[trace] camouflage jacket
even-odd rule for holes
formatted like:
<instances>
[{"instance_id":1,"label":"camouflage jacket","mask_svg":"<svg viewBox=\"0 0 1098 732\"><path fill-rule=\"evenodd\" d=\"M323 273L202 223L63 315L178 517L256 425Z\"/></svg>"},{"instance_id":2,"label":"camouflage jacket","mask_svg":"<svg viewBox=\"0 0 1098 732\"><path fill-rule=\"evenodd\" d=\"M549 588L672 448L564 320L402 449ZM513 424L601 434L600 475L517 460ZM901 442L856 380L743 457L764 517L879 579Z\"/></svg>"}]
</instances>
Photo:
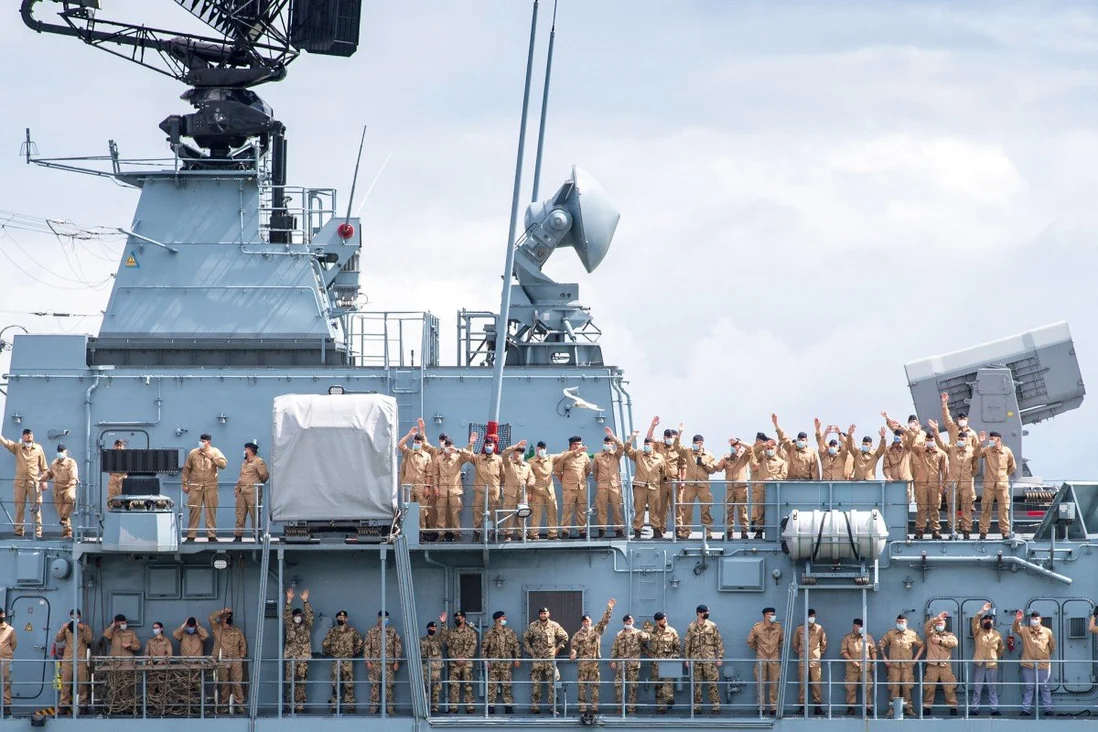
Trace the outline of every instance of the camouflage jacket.
<instances>
[{"instance_id":1,"label":"camouflage jacket","mask_svg":"<svg viewBox=\"0 0 1098 732\"><path fill-rule=\"evenodd\" d=\"M380 660L382 655L381 626L375 625L366 633L363 650L363 656L367 661ZM401 660L403 650L400 636L395 629L390 626L385 626L385 658L387 663Z\"/></svg>"},{"instance_id":2,"label":"camouflage jacket","mask_svg":"<svg viewBox=\"0 0 1098 732\"><path fill-rule=\"evenodd\" d=\"M310 603L306 601L303 605L302 621L299 625L293 622L292 608L289 603L286 604L283 615L285 643L284 657L289 658L306 659L312 657L311 640L311 632L314 621L314 614Z\"/></svg>"},{"instance_id":3,"label":"camouflage jacket","mask_svg":"<svg viewBox=\"0 0 1098 732\"><path fill-rule=\"evenodd\" d=\"M523 642L526 653L533 658L554 658L556 652L564 648L568 642L569 638L567 633L556 621L548 620L543 624L539 619L529 625L524 635Z\"/></svg>"},{"instance_id":4,"label":"camouflage jacket","mask_svg":"<svg viewBox=\"0 0 1098 732\"><path fill-rule=\"evenodd\" d=\"M575 653L578 659L596 659L601 657L601 637L609 622L612 608L608 606L600 620L590 628L586 630L582 628L573 635L571 641L571 651Z\"/></svg>"},{"instance_id":5,"label":"camouflage jacket","mask_svg":"<svg viewBox=\"0 0 1098 732\"><path fill-rule=\"evenodd\" d=\"M650 637L647 644L649 655L654 658L680 658L680 640L677 632L672 626L668 625L663 628L656 626L649 633Z\"/></svg>"},{"instance_id":6,"label":"camouflage jacket","mask_svg":"<svg viewBox=\"0 0 1098 732\"><path fill-rule=\"evenodd\" d=\"M451 660L458 659L471 659L476 657L478 641L477 632L467 623L450 630L446 624L442 626L443 639L447 647L448 655Z\"/></svg>"},{"instance_id":7,"label":"camouflage jacket","mask_svg":"<svg viewBox=\"0 0 1098 732\"><path fill-rule=\"evenodd\" d=\"M363 645L362 637L353 626L347 624L342 626L336 625L329 630L322 643L322 649L328 655L334 658L349 659L361 652Z\"/></svg>"},{"instance_id":8,"label":"camouflage jacket","mask_svg":"<svg viewBox=\"0 0 1098 732\"><path fill-rule=\"evenodd\" d=\"M650 640L650 633L635 628L631 630L622 630L618 632L614 640L611 651L611 658L616 659L636 660L641 657L642 647Z\"/></svg>"},{"instance_id":9,"label":"camouflage jacket","mask_svg":"<svg viewBox=\"0 0 1098 732\"><path fill-rule=\"evenodd\" d=\"M485 657L491 659L518 659L521 655L517 634L511 628L494 626L485 632L482 642L482 652Z\"/></svg>"},{"instance_id":10,"label":"camouflage jacket","mask_svg":"<svg viewBox=\"0 0 1098 732\"><path fill-rule=\"evenodd\" d=\"M684 648L684 656L689 659L704 660L722 659L724 655L724 646L721 634L715 623L708 620L702 620L700 626L697 621L691 623L687 630Z\"/></svg>"},{"instance_id":11,"label":"camouflage jacket","mask_svg":"<svg viewBox=\"0 0 1098 732\"><path fill-rule=\"evenodd\" d=\"M427 661L438 660L442 658L442 639L440 635L436 633L435 635L425 635L420 638L420 648L421 660L425 662Z\"/></svg>"}]
</instances>

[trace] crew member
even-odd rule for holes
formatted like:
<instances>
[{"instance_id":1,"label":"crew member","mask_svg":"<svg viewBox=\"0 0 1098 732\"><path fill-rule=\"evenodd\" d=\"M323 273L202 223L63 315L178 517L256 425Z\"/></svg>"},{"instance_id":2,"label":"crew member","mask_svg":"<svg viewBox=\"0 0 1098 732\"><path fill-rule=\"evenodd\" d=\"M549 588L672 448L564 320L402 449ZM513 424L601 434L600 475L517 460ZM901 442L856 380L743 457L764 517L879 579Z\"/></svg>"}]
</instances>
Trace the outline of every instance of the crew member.
<instances>
[{"instance_id":1,"label":"crew member","mask_svg":"<svg viewBox=\"0 0 1098 732\"><path fill-rule=\"evenodd\" d=\"M56 644L64 647L61 669L61 685L59 705L59 714L72 714L73 667L75 663L79 703L82 710L88 706L89 686L88 649L93 640L93 635L89 626L82 623L80 610L69 614L69 622L59 630L54 639Z\"/></svg>"},{"instance_id":2,"label":"crew member","mask_svg":"<svg viewBox=\"0 0 1098 732\"><path fill-rule=\"evenodd\" d=\"M432 458L430 452L424 449L424 438L418 427L413 427L398 441L398 448L402 456L400 475L401 485L410 486L410 499L419 504L419 528L422 536L426 539L426 534L435 526L435 516L430 478ZM412 443L410 448L407 444L410 438Z\"/></svg>"},{"instance_id":3,"label":"crew member","mask_svg":"<svg viewBox=\"0 0 1098 732\"><path fill-rule=\"evenodd\" d=\"M533 493L535 481L532 469L525 460L523 450L511 448L504 451L504 481L502 487L502 507L507 513L504 518L501 531L504 541L512 541L515 536L523 537L523 520L516 514L520 503L529 504L528 496Z\"/></svg>"},{"instance_id":4,"label":"crew member","mask_svg":"<svg viewBox=\"0 0 1098 732\"><path fill-rule=\"evenodd\" d=\"M754 673L758 691L757 701L761 713L769 703L769 715L776 716L778 689L780 674L780 660L783 638L783 627L775 620L776 614L775 607L765 607L762 612L763 620L754 624L747 637L747 645L756 652L756 661ZM767 700L766 691L769 683L769 694Z\"/></svg>"},{"instance_id":5,"label":"crew member","mask_svg":"<svg viewBox=\"0 0 1098 732\"><path fill-rule=\"evenodd\" d=\"M1054 716L1051 699L1051 691L1049 683L1051 670L1050 661L1056 645L1052 630L1042 625L1040 613L1035 610L1030 613L1028 627L1022 628L1023 610L1017 610L1011 632L1020 638L1023 644L1021 661L1022 679L1024 685L1020 716L1025 717L1031 716L1035 684L1040 686L1041 705L1045 716Z\"/></svg>"},{"instance_id":6,"label":"crew member","mask_svg":"<svg viewBox=\"0 0 1098 732\"><path fill-rule=\"evenodd\" d=\"M73 537L70 518L74 510L76 499L76 489L79 482L78 467L76 461L69 456L65 445L59 444L57 448L57 457L50 465L44 479L54 482L54 504L62 530L61 539L69 539Z\"/></svg>"},{"instance_id":7,"label":"crew member","mask_svg":"<svg viewBox=\"0 0 1098 732\"><path fill-rule=\"evenodd\" d=\"M133 669L133 656L140 651L142 647L135 632L129 629L125 615L119 614L114 617L114 622L104 630L102 635L110 644L109 656L113 659L110 663L110 679L108 711L113 714L133 714L136 700L136 675Z\"/></svg>"},{"instance_id":8,"label":"crew member","mask_svg":"<svg viewBox=\"0 0 1098 732\"><path fill-rule=\"evenodd\" d=\"M513 714L514 701L512 687L513 668L518 668L521 651L517 635L507 624L506 614L500 609L493 614L493 626L484 635L482 641L482 653L488 661L487 706L489 714L495 714L495 706L501 690L506 714Z\"/></svg>"},{"instance_id":9,"label":"crew member","mask_svg":"<svg viewBox=\"0 0 1098 732\"><path fill-rule=\"evenodd\" d=\"M295 713L304 713L307 699L307 679L309 663L312 658L312 641L311 637L314 621L314 612L309 601L310 593L307 588L301 592L302 608L292 608L295 591L292 586L286 589L286 599L283 617L283 625L285 642L283 655L285 660L284 676L286 685L286 699L292 701Z\"/></svg>"},{"instance_id":10,"label":"crew member","mask_svg":"<svg viewBox=\"0 0 1098 732\"><path fill-rule=\"evenodd\" d=\"M861 618L854 618L852 632L843 637L840 649L840 656L846 661L845 678L847 716L854 716L858 688L863 685L863 674L865 687L863 695L867 716L872 716L874 705L873 683L874 679L873 667L877 657L877 649L873 637L865 632Z\"/></svg>"},{"instance_id":11,"label":"crew member","mask_svg":"<svg viewBox=\"0 0 1098 732\"><path fill-rule=\"evenodd\" d=\"M1011 511L1012 505L1010 479L1016 469L1015 458L1010 448L1003 445L1000 432L993 431L989 434L981 432L973 455L977 461L982 457L984 461L984 473L983 488L981 500L980 539L986 539L991 520L992 507L998 502L998 515L1000 532L1004 539L1011 537Z\"/></svg>"},{"instance_id":12,"label":"crew member","mask_svg":"<svg viewBox=\"0 0 1098 732\"><path fill-rule=\"evenodd\" d=\"M760 432L756 437L756 443L752 449L753 458L751 465L752 488L751 493L751 520L755 539L765 538L764 529L766 505L766 482L787 480L788 474L788 462L780 456L777 442Z\"/></svg>"},{"instance_id":13,"label":"crew member","mask_svg":"<svg viewBox=\"0 0 1098 732\"><path fill-rule=\"evenodd\" d=\"M553 464L553 470L561 484L563 503L561 511L561 529L563 537L571 537L587 539L587 509L588 505L587 490L587 476L592 473L593 465L580 436L571 436L568 441L569 449L555 457Z\"/></svg>"},{"instance_id":14,"label":"crew member","mask_svg":"<svg viewBox=\"0 0 1098 732\"><path fill-rule=\"evenodd\" d=\"M388 716L395 714L393 695L395 676L399 669L399 664L403 651L401 639L398 633L389 623L389 611L379 611L377 624L368 631L365 637L363 653L370 683L370 714L378 714L381 681L384 674L385 680L385 705ZM382 665L382 655L387 669ZM384 649L382 638L384 632Z\"/></svg>"},{"instance_id":15,"label":"crew member","mask_svg":"<svg viewBox=\"0 0 1098 732\"><path fill-rule=\"evenodd\" d=\"M437 624L434 620L426 624L425 635L420 638L420 652L425 686L425 690L430 700L430 714L439 714L441 688L442 684L442 640L437 631Z\"/></svg>"},{"instance_id":16,"label":"crew member","mask_svg":"<svg viewBox=\"0 0 1098 732\"><path fill-rule=\"evenodd\" d=\"M635 628L633 616L626 614L623 618L623 628L616 635L612 646L610 667L615 673L615 697L617 708L621 707L623 698L627 699L626 714L635 714L637 687L639 683L640 657L642 648L648 643L650 636L648 632ZM628 689L627 694L623 695L626 685Z\"/></svg>"},{"instance_id":17,"label":"crew member","mask_svg":"<svg viewBox=\"0 0 1098 732\"><path fill-rule=\"evenodd\" d=\"M715 623L709 620L710 612L706 604L696 606L696 620L688 625L684 647L684 656L692 663L694 684L693 703L693 714L701 714L702 706L703 686L708 685L711 714L716 715L720 713L720 700L718 688L719 674L718 670L723 664L724 646L721 634Z\"/></svg>"},{"instance_id":18,"label":"crew member","mask_svg":"<svg viewBox=\"0 0 1098 732\"><path fill-rule=\"evenodd\" d=\"M456 536L460 536L461 525L460 520L464 490L461 470L464 460L451 439L446 438L432 460L430 482L434 486L437 528L441 529L446 541L454 541Z\"/></svg>"},{"instance_id":19,"label":"crew member","mask_svg":"<svg viewBox=\"0 0 1098 732\"><path fill-rule=\"evenodd\" d=\"M475 431L469 435L469 442L465 450L461 451L462 461L474 465L474 496L472 505L473 527L472 542L480 542L486 511L493 525L500 503L500 489L504 476L504 459L499 453L496 438L489 434L485 439L482 453L473 452L479 436Z\"/></svg>"},{"instance_id":20,"label":"crew member","mask_svg":"<svg viewBox=\"0 0 1098 732\"><path fill-rule=\"evenodd\" d=\"M244 444L244 456L238 480L234 490L236 500L235 511L236 525L233 542L241 542L243 536L246 517L250 519L253 530L257 529L256 495L260 484L266 483L269 478L269 473L265 463L258 455L258 444L253 441Z\"/></svg>"},{"instance_id":21,"label":"crew member","mask_svg":"<svg viewBox=\"0 0 1098 732\"><path fill-rule=\"evenodd\" d=\"M330 676L332 687L332 692L329 702L331 713L354 714L355 707L353 657L362 652L363 644L362 637L356 629L348 623L348 614L344 609L336 613L336 625L330 628L322 642L322 649L325 654L335 659L332 664Z\"/></svg>"},{"instance_id":22,"label":"crew member","mask_svg":"<svg viewBox=\"0 0 1098 732\"><path fill-rule=\"evenodd\" d=\"M5 610L0 604L0 683L2 690L3 712L5 717L10 714L12 700L11 693L11 683L10 668L18 642L17 636L13 627L7 624Z\"/></svg>"},{"instance_id":23,"label":"crew member","mask_svg":"<svg viewBox=\"0 0 1098 732\"><path fill-rule=\"evenodd\" d=\"M873 439L869 436L863 436L860 448L855 448L854 437L854 431L857 425L851 424L848 430L846 438L847 449L853 458L852 481L871 481L876 480L876 467L886 451L885 437L887 433L885 427L880 428L880 441L877 448L873 449Z\"/></svg>"},{"instance_id":24,"label":"crew member","mask_svg":"<svg viewBox=\"0 0 1098 732\"><path fill-rule=\"evenodd\" d=\"M654 439L654 432L659 423L659 417L655 416L652 421L647 434L647 439L651 439L655 450L663 458L666 465L656 505L658 514L652 523L653 537L662 539L667 527L667 517L681 500L681 488L685 475L685 462L689 457L688 452L679 442L684 427L680 422L678 430L664 429L662 442ZM678 519L677 511L672 517L673 522Z\"/></svg>"},{"instance_id":25,"label":"crew member","mask_svg":"<svg viewBox=\"0 0 1098 732\"><path fill-rule=\"evenodd\" d=\"M198 448L191 450L186 459L182 471L182 489L187 496L189 509L187 542L193 542L196 538L200 516L205 506L205 520L208 542L217 542L216 531L216 514L219 503L218 484L218 471L227 467L227 460L221 451L211 445L212 437L208 434L201 434Z\"/></svg>"},{"instance_id":26,"label":"crew member","mask_svg":"<svg viewBox=\"0 0 1098 732\"><path fill-rule=\"evenodd\" d=\"M467 713L472 714L474 710L474 698L472 686L472 667L477 654L478 637L476 631L467 623L465 611L459 610L454 613L455 628L447 629L445 612L439 616L442 627L442 633L449 659L449 710L452 714L456 713L459 702L459 692L463 691Z\"/></svg>"},{"instance_id":27,"label":"crew member","mask_svg":"<svg viewBox=\"0 0 1098 732\"><path fill-rule=\"evenodd\" d=\"M608 530L612 529L616 538L625 538L624 531L622 485L620 466L625 446L616 436L610 428L606 427L602 451L594 457L592 472L596 486L596 496L595 503L598 525L597 536L602 539ZM612 514L613 524L609 523Z\"/></svg>"},{"instance_id":28,"label":"crew member","mask_svg":"<svg viewBox=\"0 0 1098 732\"><path fill-rule=\"evenodd\" d=\"M834 425L828 425L826 431L822 430L822 423L817 417L814 421L815 429L815 434L821 466L821 480L832 482L850 480L853 460L846 446L845 442L835 438L827 439L828 435L835 434L842 436L838 427Z\"/></svg>"},{"instance_id":29,"label":"crew member","mask_svg":"<svg viewBox=\"0 0 1098 732\"><path fill-rule=\"evenodd\" d=\"M557 674L555 663L556 656L566 645L569 639L567 632L556 621L550 620L550 610L544 606L538 610L538 619L530 624L524 634L523 645L526 652L534 660L531 669L531 681L533 686L531 694L531 713L539 715L543 684L547 686L547 701L550 709L554 708L555 698L554 684Z\"/></svg>"},{"instance_id":30,"label":"crew member","mask_svg":"<svg viewBox=\"0 0 1098 732\"><path fill-rule=\"evenodd\" d=\"M905 714L914 715L911 689L914 684L914 667L923 653L923 642L915 632L908 629L906 616L902 613L897 616L895 627L884 634L879 644L879 650L886 667L890 700L903 696ZM890 704L888 712L890 718L893 714L893 709Z\"/></svg>"},{"instance_id":31,"label":"crew member","mask_svg":"<svg viewBox=\"0 0 1098 732\"><path fill-rule=\"evenodd\" d=\"M42 447L35 442L32 430L23 429L21 442L12 441L0 435L0 443L15 456L15 475L13 483L15 509L14 522L14 532L16 537L22 537L24 533L24 520L26 505L30 502L35 538L42 538L41 504L42 500L41 492L45 489L44 477L48 471L47 461Z\"/></svg>"},{"instance_id":32,"label":"crew member","mask_svg":"<svg viewBox=\"0 0 1098 732\"><path fill-rule=\"evenodd\" d=\"M747 502L749 471L753 455L749 447L737 438L729 438L730 453L724 457L717 467L725 471L726 493L726 538L730 540L734 538L734 529L738 527L740 539L748 539L747 528L748 523Z\"/></svg>"},{"instance_id":33,"label":"crew member","mask_svg":"<svg viewBox=\"0 0 1098 732\"><path fill-rule=\"evenodd\" d=\"M640 539L646 510L653 533L653 539L662 538L662 531L657 530L661 480L667 472L667 464L662 456L655 451L654 440L646 437L641 451L634 448L634 442L639 432L634 431L625 445L624 450L626 456L634 462L635 468L632 486L634 515L632 527L634 539Z\"/></svg>"},{"instance_id":34,"label":"crew member","mask_svg":"<svg viewBox=\"0 0 1098 732\"><path fill-rule=\"evenodd\" d=\"M800 431L795 440L789 438L779 425L777 414L771 414L772 419L775 429L778 443L781 448L784 458L788 464L787 480L820 480L821 475L819 457L818 452L809 446L807 432Z\"/></svg>"},{"instance_id":35,"label":"crew member","mask_svg":"<svg viewBox=\"0 0 1098 732\"><path fill-rule=\"evenodd\" d=\"M593 718L598 713L600 672L599 665L601 638L609 622L612 610L616 602L612 597L608 603L603 615L597 623L593 625L589 614L584 614L581 619L581 628L571 638L570 660L579 660L578 671L578 698L581 717ZM590 694L590 706L587 705Z\"/></svg>"},{"instance_id":36,"label":"crew member","mask_svg":"<svg viewBox=\"0 0 1098 732\"><path fill-rule=\"evenodd\" d=\"M924 536L924 530L929 527L933 539L939 540L943 537L940 532L940 508L942 496L945 490L945 479L949 472L945 453L940 451L933 440L926 440L921 444L910 448L912 474L914 479L914 489L917 509L914 538L921 540ZM912 433L908 433L908 439L912 439Z\"/></svg>"},{"instance_id":37,"label":"crew member","mask_svg":"<svg viewBox=\"0 0 1098 732\"><path fill-rule=\"evenodd\" d=\"M651 677L655 687L656 712L660 714L666 713L669 707L674 706L674 689L672 681L659 677L659 661L667 659L677 659L681 657L680 639L676 630L668 624L666 614L661 611L654 614L655 626L646 623L645 630L650 634L647 645L649 656L655 660L651 666Z\"/></svg>"},{"instance_id":38,"label":"crew member","mask_svg":"<svg viewBox=\"0 0 1098 732\"><path fill-rule=\"evenodd\" d=\"M108 489L107 498L109 499L121 495L123 486L123 482L127 476L125 472L109 473L108 484ZM126 449L125 441L116 438L113 445L113 450L122 450Z\"/></svg>"},{"instance_id":39,"label":"crew member","mask_svg":"<svg viewBox=\"0 0 1098 732\"><path fill-rule=\"evenodd\" d=\"M703 435L695 434L692 441L692 448L684 462L684 484L681 492L682 496L679 504L678 535L679 539L688 539L691 535L695 502L700 503L701 523L705 537L709 538L713 521L711 511L713 500L709 477L720 470L719 463L714 456L705 449Z\"/></svg>"},{"instance_id":40,"label":"crew member","mask_svg":"<svg viewBox=\"0 0 1098 732\"><path fill-rule=\"evenodd\" d=\"M557 500L552 478L554 470L554 457L549 455L546 443L540 440L536 445L534 457L528 461L534 480L534 486L527 492L532 513L527 526L527 539L537 540L544 519L547 530L547 538L551 540L558 538L558 530L559 517ZM509 450L525 451L527 442L523 440ZM561 534L559 538L563 539L565 535Z\"/></svg>"},{"instance_id":41,"label":"crew member","mask_svg":"<svg viewBox=\"0 0 1098 732\"><path fill-rule=\"evenodd\" d=\"M941 683L946 703L949 708L951 716L957 716L956 681L952 668L952 651L958 644L957 636L946 628L948 613L944 611L928 621L924 627L926 638L926 663L923 681L924 687L922 704L924 718L931 715L937 684Z\"/></svg>"},{"instance_id":42,"label":"crew member","mask_svg":"<svg viewBox=\"0 0 1098 732\"><path fill-rule=\"evenodd\" d=\"M991 603L985 602L979 614L973 617L972 628L974 643L973 663L975 668L973 682L973 701L969 711L974 717L979 715L983 688L986 684L991 708L990 716L1001 716L998 707L999 660L1003 657L1004 647L1001 635L995 628L995 620ZM1093 633L1094 620L1092 616L1090 624Z\"/></svg>"},{"instance_id":43,"label":"crew member","mask_svg":"<svg viewBox=\"0 0 1098 732\"><path fill-rule=\"evenodd\" d=\"M231 711L230 706L243 706L246 700L243 681L243 660L247 655L247 645L244 633L234 625L233 610L227 607L211 613L208 619L214 639L212 655L219 664L219 673L222 677L219 687L220 700L219 706L223 714Z\"/></svg>"},{"instance_id":44,"label":"crew member","mask_svg":"<svg viewBox=\"0 0 1098 732\"><path fill-rule=\"evenodd\" d=\"M815 610L810 608L808 612L808 621L807 632L804 624L798 626L792 639L793 652L800 658L798 669L798 681L800 685L798 703L802 705L806 704L806 697L804 685L806 655L808 663L808 677L815 716L826 716L822 704L822 692L821 688L822 674L821 660L828 647L826 631L818 624ZM807 635L807 646L805 641Z\"/></svg>"},{"instance_id":45,"label":"crew member","mask_svg":"<svg viewBox=\"0 0 1098 732\"><path fill-rule=\"evenodd\" d=\"M929 424L935 445L947 454L948 470L951 535L955 535L959 529L966 541L971 538L973 510L975 499L974 479L978 466L968 433L964 431L958 431L950 444L943 442L936 423L932 419Z\"/></svg>"}]
</instances>

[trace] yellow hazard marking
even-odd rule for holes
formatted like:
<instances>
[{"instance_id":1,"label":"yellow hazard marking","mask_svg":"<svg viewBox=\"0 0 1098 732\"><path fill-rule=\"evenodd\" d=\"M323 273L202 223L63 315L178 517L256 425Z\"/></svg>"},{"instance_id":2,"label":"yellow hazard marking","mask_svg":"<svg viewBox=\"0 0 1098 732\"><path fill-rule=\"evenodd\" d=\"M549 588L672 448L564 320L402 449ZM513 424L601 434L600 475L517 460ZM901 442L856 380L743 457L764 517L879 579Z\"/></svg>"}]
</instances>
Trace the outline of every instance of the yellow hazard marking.
<instances>
[{"instance_id":1,"label":"yellow hazard marking","mask_svg":"<svg viewBox=\"0 0 1098 732\"><path fill-rule=\"evenodd\" d=\"M24 632L28 633L33 632L33 628L32 624L29 622L25 625Z\"/></svg>"},{"instance_id":2,"label":"yellow hazard marking","mask_svg":"<svg viewBox=\"0 0 1098 732\"><path fill-rule=\"evenodd\" d=\"M1014 416L1014 412L1012 411L1008 411L1007 414L1008 417L1012 417Z\"/></svg>"},{"instance_id":3,"label":"yellow hazard marking","mask_svg":"<svg viewBox=\"0 0 1098 732\"><path fill-rule=\"evenodd\" d=\"M141 268L136 257L135 253L131 251L125 261L125 268Z\"/></svg>"}]
</instances>

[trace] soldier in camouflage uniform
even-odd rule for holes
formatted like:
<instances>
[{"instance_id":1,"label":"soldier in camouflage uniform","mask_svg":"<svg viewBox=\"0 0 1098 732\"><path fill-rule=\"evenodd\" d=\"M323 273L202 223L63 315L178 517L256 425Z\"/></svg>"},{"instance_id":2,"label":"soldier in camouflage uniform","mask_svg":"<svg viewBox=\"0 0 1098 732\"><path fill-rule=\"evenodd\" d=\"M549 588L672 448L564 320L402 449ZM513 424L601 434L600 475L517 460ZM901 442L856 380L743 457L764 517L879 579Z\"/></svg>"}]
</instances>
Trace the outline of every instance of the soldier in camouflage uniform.
<instances>
[{"instance_id":1,"label":"soldier in camouflage uniform","mask_svg":"<svg viewBox=\"0 0 1098 732\"><path fill-rule=\"evenodd\" d=\"M636 712L636 703L637 687L639 683L640 657L643 646L647 644L650 637L648 632L639 630L634 627L634 618L628 614L623 617L623 629L618 632L612 645L611 658L620 660L611 661L610 668L616 672L615 699L618 707L622 705L624 684L628 684L628 696L627 713L632 714Z\"/></svg>"},{"instance_id":2,"label":"soldier in camouflage uniform","mask_svg":"<svg viewBox=\"0 0 1098 732\"><path fill-rule=\"evenodd\" d=\"M720 632L716 625L709 620L709 608L703 604L696 607L697 619L688 626L683 655L693 663L693 705L695 714L701 714L703 684L708 683L711 713L715 715L720 712L720 702L717 684L719 677L718 668L723 665L724 645Z\"/></svg>"},{"instance_id":3,"label":"soldier in camouflage uniform","mask_svg":"<svg viewBox=\"0 0 1098 732\"><path fill-rule=\"evenodd\" d=\"M612 610L617 601L611 598L599 622L592 626L590 615L582 615L582 628L574 634L571 640L570 660L580 659L578 670L578 697L581 716L592 717L598 713L600 672L598 659L601 655L601 637L609 622ZM590 710L588 713L587 700L588 692L590 692Z\"/></svg>"},{"instance_id":4,"label":"soldier in camouflage uniform","mask_svg":"<svg viewBox=\"0 0 1098 732\"><path fill-rule=\"evenodd\" d=\"M459 693L463 685L467 714L474 713L474 699L472 681L473 660L477 654L478 637L476 632L466 621L465 611L459 610L454 613L455 629L448 629L446 625L446 614L442 613L439 618L442 623L442 633L449 659L449 705L451 713L455 713L459 704Z\"/></svg>"},{"instance_id":5,"label":"soldier in camouflage uniform","mask_svg":"<svg viewBox=\"0 0 1098 732\"><path fill-rule=\"evenodd\" d=\"M303 608L291 609L291 604L295 594L293 587L286 589L286 601L283 617L285 642L284 657L286 659L285 678L287 686L286 699L293 699L294 711L299 713L304 712L307 694L307 676L309 661L312 657L311 636L314 620L314 615L309 599L309 589L304 589L301 594Z\"/></svg>"},{"instance_id":6,"label":"soldier in camouflage uniform","mask_svg":"<svg viewBox=\"0 0 1098 732\"><path fill-rule=\"evenodd\" d=\"M681 657L680 646L680 641L677 631L667 623L666 615L662 612L658 612L653 615L656 622L655 627L650 630L650 637L647 644L650 657L654 659L673 659ZM671 681L660 681L658 675L658 663L652 663L652 678L656 685L656 712L662 714L666 713L667 708L674 705L674 689ZM651 626L646 622L645 627L647 631Z\"/></svg>"},{"instance_id":7,"label":"soldier in camouflage uniform","mask_svg":"<svg viewBox=\"0 0 1098 732\"><path fill-rule=\"evenodd\" d=\"M504 611L496 611L493 615L494 626L485 633L482 642L482 654L487 659L507 659L498 661L489 660L487 664L488 670L487 701L489 714L494 713L496 701L501 688L506 714L513 714L513 703L512 678L513 668L518 668L521 651L516 633L511 629L506 627L507 619Z\"/></svg>"},{"instance_id":8,"label":"soldier in camouflage uniform","mask_svg":"<svg viewBox=\"0 0 1098 732\"><path fill-rule=\"evenodd\" d=\"M559 651L563 649L569 640L567 632L557 623L551 620L548 608L540 608L539 619L529 625L524 635L523 642L526 653L535 660L532 665L531 678L533 686L531 694L531 714L539 714L543 682L548 685L548 704L552 710L555 700L554 684L557 677L554 659Z\"/></svg>"},{"instance_id":9,"label":"soldier in camouflage uniform","mask_svg":"<svg viewBox=\"0 0 1098 732\"><path fill-rule=\"evenodd\" d=\"M430 710L432 714L439 714L442 670L442 641L437 632L437 624L434 620L426 624L426 634L420 638L420 652L426 691L429 695L430 701Z\"/></svg>"},{"instance_id":10,"label":"soldier in camouflage uniform","mask_svg":"<svg viewBox=\"0 0 1098 732\"><path fill-rule=\"evenodd\" d=\"M347 622L348 616L344 609L336 614L336 625L329 630L322 643L323 652L334 659L331 669L332 694L329 701L331 712L336 713L341 684L342 686L342 705L338 710L343 713L353 713L355 708L353 657L362 651L363 645L362 637L356 629Z\"/></svg>"},{"instance_id":11,"label":"soldier in camouflage uniform","mask_svg":"<svg viewBox=\"0 0 1098 732\"><path fill-rule=\"evenodd\" d=\"M377 624L366 633L363 652L370 683L370 713L375 715L378 711L381 679L385 670L385 702L388 715L396 714L393 702L393 693L395 677L403 651L401 639L396 630L389 625L389 612L379 611ZM383 627L385 636L384 654L382 652L382 633ZM381 661L382 655L384 655L386 670Z\"/></svg>"}]
</instances>

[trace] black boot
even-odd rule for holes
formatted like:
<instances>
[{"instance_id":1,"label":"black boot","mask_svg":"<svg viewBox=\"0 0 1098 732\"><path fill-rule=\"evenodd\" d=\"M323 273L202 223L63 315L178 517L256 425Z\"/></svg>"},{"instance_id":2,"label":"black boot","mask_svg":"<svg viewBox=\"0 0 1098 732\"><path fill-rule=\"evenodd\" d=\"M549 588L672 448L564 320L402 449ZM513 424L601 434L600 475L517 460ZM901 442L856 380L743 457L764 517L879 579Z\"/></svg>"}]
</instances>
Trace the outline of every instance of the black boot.
<instances>
[{"instance_id":1,"label":"black boot","mask_svg":"<svg viewBox=\"0 0 1098 732\"><path fill-rule=\"evenodd\" d=\"M513 715L514 713L513 706L509 705L505 706L505 714L509 715Z\"/></svg>"},{"instance_id":2,"label":"black boot","mask_svg":"<svg viewBox=\"0 0 1098 732\"><path fill-rule=\"evenodd\" d=\"M633 531L633 538L638 540L642 538L641 534L641 530L638 529Z\"/></svg>"}]
</instances>

